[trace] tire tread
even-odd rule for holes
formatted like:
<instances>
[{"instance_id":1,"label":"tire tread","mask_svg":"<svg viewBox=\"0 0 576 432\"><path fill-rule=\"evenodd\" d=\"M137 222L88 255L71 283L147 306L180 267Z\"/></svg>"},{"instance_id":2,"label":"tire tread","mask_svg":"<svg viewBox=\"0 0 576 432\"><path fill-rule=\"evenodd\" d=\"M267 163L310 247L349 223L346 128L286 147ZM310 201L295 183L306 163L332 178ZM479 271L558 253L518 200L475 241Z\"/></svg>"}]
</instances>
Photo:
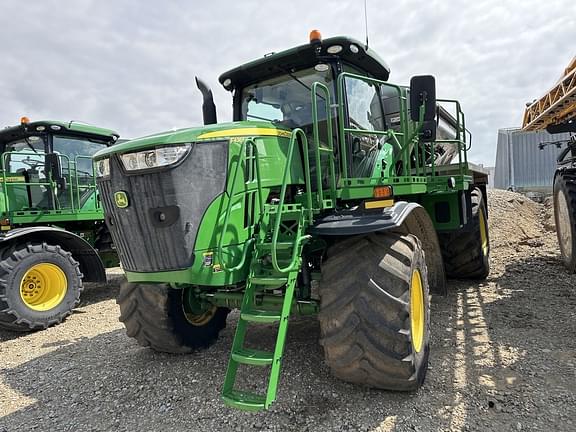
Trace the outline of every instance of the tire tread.
<instances>
[{"instance_id":1,"label":"tire tread","mask_svg":"<svg viewBox=\"0 0 576 432\"><path fill-rule=\"evenodd\" d=\"M428 337L421 353L420 363L416 362L413 353L410 330L409 301L410 278L412 265L418 265L426 292L428 288L425 261L419 240L415 236L391 233L383 234L374 233L366 236L347 239L333 246L328 252L328 259L323 268L323 277L320 285L321 307L319 317L321 329L321 343L324 349L326 362L336 377L356 384L392 390L413 391L420 387L425 377L428 353ZM430 301L426 293L425 300ZM426 314L430 310L426 305Z\"/></svg>"},{"instance_id":2,"label":"tire tread","mask_svg":"<svg viewBox=\"0 0 576 432\"><path fill-rule=\"evenodd\" d=\"M194 326L187 322L182 309L182 290L174 289L165 284L141 284L131 283L126 281L121 286L117 301L120 307L120 320L124 325L128 336L135 339L142 347L149 347L156 351L178 354L189 353L200 348L206 348L215 342L219 333L226 325L226 318L229 310L224 308L218 308L212 319L206 324L202 326Z\"/></svg>"}]
</instances>

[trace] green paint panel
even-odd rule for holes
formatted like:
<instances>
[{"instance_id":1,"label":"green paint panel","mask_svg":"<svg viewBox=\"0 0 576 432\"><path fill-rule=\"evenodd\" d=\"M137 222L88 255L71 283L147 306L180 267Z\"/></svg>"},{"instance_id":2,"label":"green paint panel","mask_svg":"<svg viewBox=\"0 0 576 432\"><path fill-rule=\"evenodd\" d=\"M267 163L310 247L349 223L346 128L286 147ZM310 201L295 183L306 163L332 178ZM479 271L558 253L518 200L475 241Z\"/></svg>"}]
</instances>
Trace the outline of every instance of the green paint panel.
<instances>
[{"instance_id":1,"label":"green paint panel","mask_svg":"<svg viewBox=\"0 0 576 432\"><path fill-rule=\"evenodd\" d=\"M428 194L421 196L421 203L430 215L436 229L440 231L450 231L460 229L463 223L460 208L459 194L458 191L453 191L449 192Z\"/></svg>"},{"instance_id":2,"label":"green paint panel","mask_svg":"<svg viewBox=\"0 0 576 432\"><path fill-rule=\"evenodd\" d=\"M276 136L290 138L290 131L284 128L279 127L269 122L261 121L240 121L242 122L225 123L193 128L186 128L157 134L120 143L112 147L100 151L93 156L96 161L114 153L124 153L146 149L152 147L184 143L202 141L218 140L225 138ZM276 135L264 135L263 132L269 134L278 134Z\"/></svg>"}]
</instances>

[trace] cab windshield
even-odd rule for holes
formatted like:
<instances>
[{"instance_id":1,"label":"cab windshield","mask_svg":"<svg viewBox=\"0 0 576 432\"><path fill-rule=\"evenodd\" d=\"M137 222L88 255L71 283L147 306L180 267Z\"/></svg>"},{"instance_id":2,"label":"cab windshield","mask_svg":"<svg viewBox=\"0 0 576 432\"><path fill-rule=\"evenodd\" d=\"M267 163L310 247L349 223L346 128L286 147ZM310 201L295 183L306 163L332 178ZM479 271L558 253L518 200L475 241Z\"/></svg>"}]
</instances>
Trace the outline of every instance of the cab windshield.
<instances>
[{"instance_id":1,"label":"cab windshield","mask_svg":"<svg viewBox=\"0 0 576 432\"><path fill-rule=\"evenodd\" d=\"M300 127L305 128L312 124L312 114L311 91L313 83L317 81L327 86L331 93L333 92L333 75L330 67L325 71L317 71L314 67L294 72L290 72L249 86L243 89L242 96L242 120L261 120L270 121L276 124L290 128ZM322 97L318 96L319 103L318 110L321 117L325 110Z\"/></svg>"},{"instance_id":2,"label":"cab windshield","mask_svg":"<svg viewBox=\"0 0 576 432\"><path fill-rule=\"evenodd\" d=\"M26 169L35 168L44 163L46 141L44 136L30 136L6 143L3 150L3 166L8 174L14 174Z\"/></svg>"},{"instance_id":3,"label":"cab windshield","mask_svg":"<svg viewBox=\"0 0 576 432\"><path fill-rule=\"evenodd\" d=\"M77 174L91 177L93 174L93 166L91 158L97 151L107 147L107 143L100 141L96 141L84 138L65 136L56 136L53 137L53 152L61 156L63 167L67 167L71 163L75 165Z\"/></svg>"}]
</instances>

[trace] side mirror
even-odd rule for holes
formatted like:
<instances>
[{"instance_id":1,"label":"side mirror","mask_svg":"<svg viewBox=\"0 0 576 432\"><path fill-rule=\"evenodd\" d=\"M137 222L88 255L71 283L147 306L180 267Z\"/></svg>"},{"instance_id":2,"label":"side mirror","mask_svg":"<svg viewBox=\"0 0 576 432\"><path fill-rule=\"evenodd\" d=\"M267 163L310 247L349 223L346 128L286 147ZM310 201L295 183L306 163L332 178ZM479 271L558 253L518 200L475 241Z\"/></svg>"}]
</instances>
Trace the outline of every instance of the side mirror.
<instances>
[{"instance_id":1,"label":"side mirror","mask_svg":"<svg viewBox=\"0 0 576 432\"><path fill-rule=\"evenodd\" d=\"M414 121L419 121L420 106L424 105L424 121L431 121L435 120L436 108L435 78L430 75L425 75L421 76L415 76L410 79L410 103L411 119Z\"/></svg>"}]
</instances>

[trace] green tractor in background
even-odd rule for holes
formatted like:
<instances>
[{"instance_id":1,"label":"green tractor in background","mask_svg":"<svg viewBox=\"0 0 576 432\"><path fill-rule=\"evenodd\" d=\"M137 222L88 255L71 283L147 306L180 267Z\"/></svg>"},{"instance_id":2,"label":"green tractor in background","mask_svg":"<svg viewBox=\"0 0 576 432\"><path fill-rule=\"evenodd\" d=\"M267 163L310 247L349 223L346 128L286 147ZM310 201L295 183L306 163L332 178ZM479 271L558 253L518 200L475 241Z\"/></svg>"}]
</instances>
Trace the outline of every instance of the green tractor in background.
<instances>
[{"instance_id":1,"label":"green tractor in background","mask_svg":"<svg viewBox=\"0 0 576 432\"><path fill-rule=\"evenodd\" d=\"M40 121L31 122L24 116L20 125L0 130L0 155L1 159L0 194L0 328L18 331L43 329L61 322L79 302L84 281L106 282L105 266L118 266L118 259L103 219L103 214L97 191L92 157L96 152L109 146L117 141L119 135L113 131L76 122Z\"/></svg>"},{"instance_id":2,"label":"green tractor in background","mask_svg":"<svg viewBox=\"0 0 576 432\"><path fill-rule=\"evenodd\" d=\"M433 76L414 76L409 87L388 83L389 67L370 49L352 38L336 37L324 40L314 31L309 44L266 56L224 73L219 80L233 97L233 122L218 124L210 89L197 79L203 97L204 127L171 131L119 144L94 155L99 174L98 183L109 228L128 279L117 297L127 334L145 346L164 352L185 353L212 345L225 325L230 308L240 312L222 395L227 405L248 410L267 409L275 399L290 315L318 314L326 362L335 376L347 381L384 389L412 391L422 386L427 370L430 334L429 291L442 294L446 291L445 276L483 279L489 273L489 244L485 194L486 178L471 171L466 157L470 142L458 101L436 99ZM237 371L252 367L268 367L267 382L260 393L237 388ZM262 325L278 325L274 346L265 349L249 339L250 328Z\"/></svg>"}]
</instances>

